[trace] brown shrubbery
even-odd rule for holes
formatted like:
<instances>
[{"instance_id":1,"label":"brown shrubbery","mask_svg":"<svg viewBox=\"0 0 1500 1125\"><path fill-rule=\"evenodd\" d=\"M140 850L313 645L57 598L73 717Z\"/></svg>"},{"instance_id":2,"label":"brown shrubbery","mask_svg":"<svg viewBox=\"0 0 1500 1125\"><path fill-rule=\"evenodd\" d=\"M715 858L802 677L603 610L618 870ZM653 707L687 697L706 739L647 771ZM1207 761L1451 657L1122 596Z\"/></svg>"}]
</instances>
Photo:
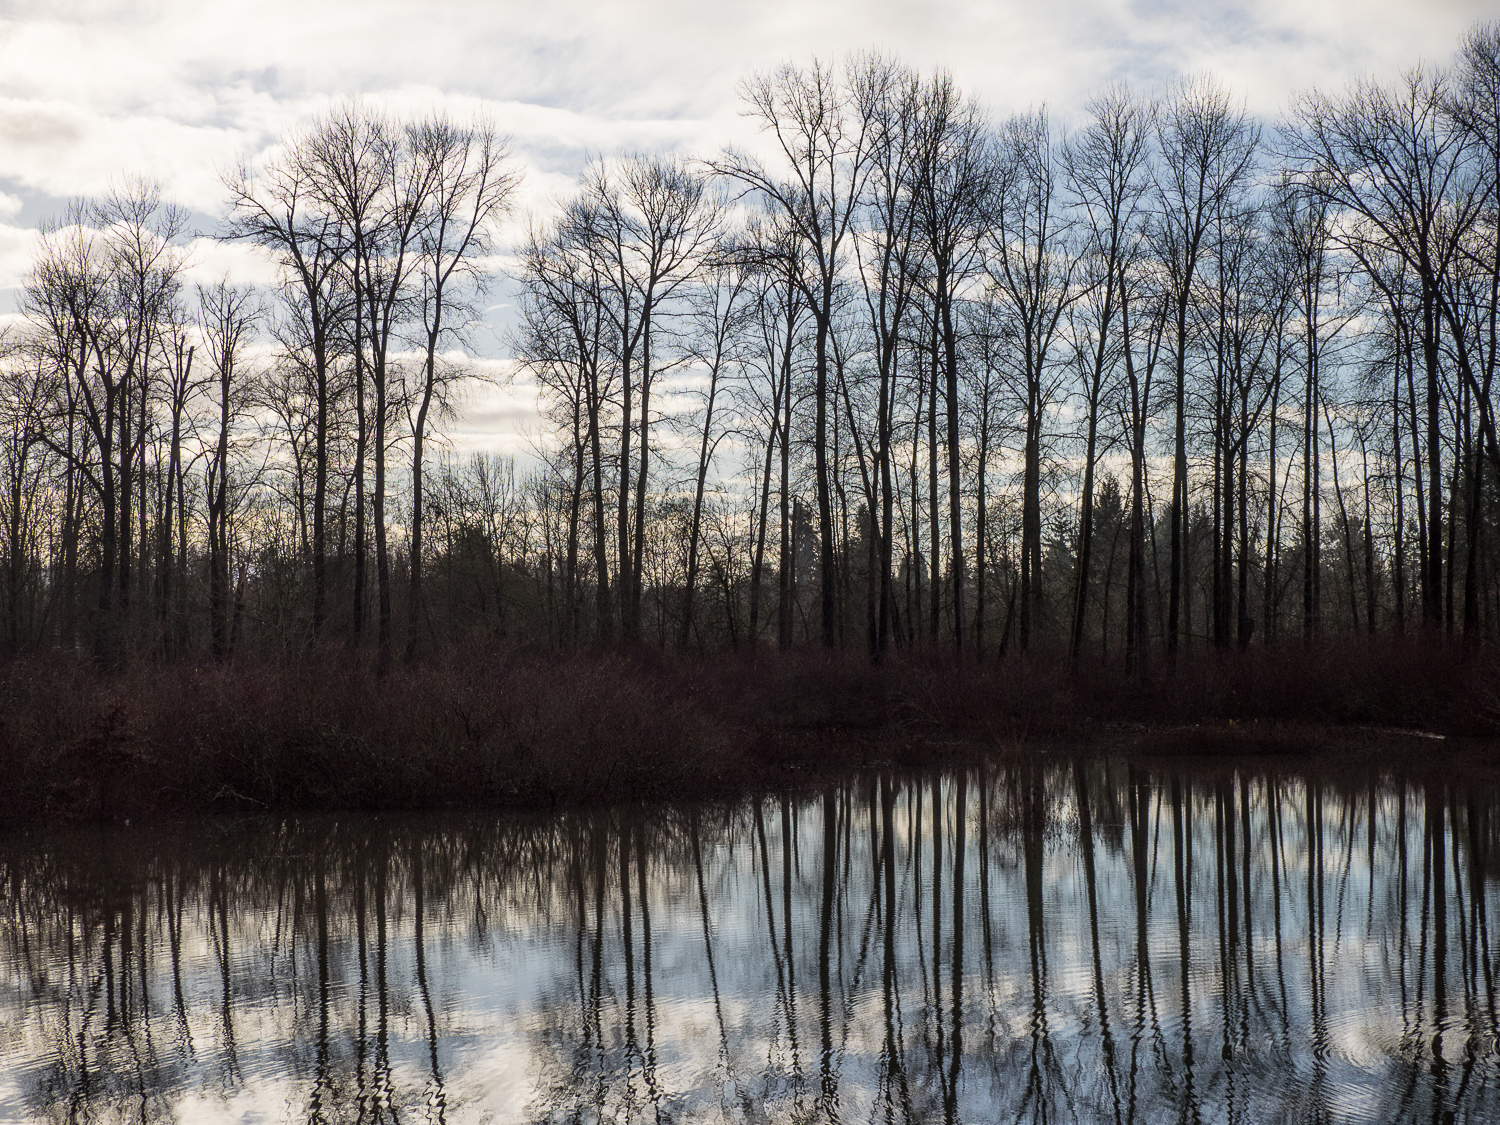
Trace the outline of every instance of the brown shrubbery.
<instances>
[{"instance_id":1,"label":"brown shrubbery","mask_svg":"<svg viewBox=\"0 0 1500 1125\"><path fill-rule=\"evenodd\" d=\"M558 804L723 793L747 787L784 785L801 771L922 762L1036 743L1113 745L1151 752L1304 752L1320 744L1308 728L1366 726L1488 738L1500 731L1500 660L1488 652L1392 641L1184 655L1175 674L1130 681L1111 668L1043 654L967 665L937 654L874 666L861 656L803 652L680 659L649 651L557 653L503 650L454 654L395 671L383 681L339 652L284 665L149 665L112 678L61 656L0 664L0 819L13 820L45 815L112 818L205 809L371 808Z\"/></svg>"}]
</instances>

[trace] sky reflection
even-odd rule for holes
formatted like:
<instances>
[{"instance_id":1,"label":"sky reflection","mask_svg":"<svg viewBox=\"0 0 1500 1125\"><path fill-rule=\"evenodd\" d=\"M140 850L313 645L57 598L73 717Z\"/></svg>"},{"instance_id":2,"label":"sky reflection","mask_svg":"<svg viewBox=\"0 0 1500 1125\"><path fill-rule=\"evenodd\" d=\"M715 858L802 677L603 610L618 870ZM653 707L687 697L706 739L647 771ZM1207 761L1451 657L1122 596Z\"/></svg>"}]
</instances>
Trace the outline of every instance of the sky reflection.
<instances>
[{"instance_id":1,"label":"sky reflection","mask_svg":"<svg viewBox=\"0 0 1500 1125\"><path fill-rule=\"evenodd\" d=\"M0 1119L527 1121L671 1120L1088 1121L1482 1121L1500 1118L1487 858L1495 838L1494 792L1481 784L1327 781L1253 771L1171 772L1103 760L1068 764L1017 762L963 775L873 777L811 796L716 808L654 807L558 817L298 818L0 840L8 910L0 935Z\"/></svg>"}]
</instances>

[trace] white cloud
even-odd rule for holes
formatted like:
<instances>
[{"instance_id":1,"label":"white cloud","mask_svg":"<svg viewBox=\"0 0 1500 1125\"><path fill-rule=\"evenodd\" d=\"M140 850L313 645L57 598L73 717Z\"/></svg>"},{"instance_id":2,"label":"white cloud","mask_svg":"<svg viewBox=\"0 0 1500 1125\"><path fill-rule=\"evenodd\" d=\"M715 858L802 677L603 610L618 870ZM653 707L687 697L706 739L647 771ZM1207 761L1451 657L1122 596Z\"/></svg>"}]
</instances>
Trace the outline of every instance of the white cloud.
<instances>
[{"instance_id":1,"label":"white cloud","mask_svg":"<svg viewBox=\"0 0 1500 1125\"><path fill-rule=\"evenodd\" d=\"M0 290L15 290L24 285L38 239L38 235L35 229L0 223Z\"/></svg>"},{"instance_id":2,"label":"white cloud","mask_svg":"<svg viewBox=\"0 0 1500 1125\"><path fill-rule=\"evenodd\" d=\"M184 276L189 284L211 285L226 277L238 284L269 286L279 281L278 269L273 258L261 249L241 242L224 242L211 237L201 236L193 239L189 245Z\"/></svg>"}]
</instances>

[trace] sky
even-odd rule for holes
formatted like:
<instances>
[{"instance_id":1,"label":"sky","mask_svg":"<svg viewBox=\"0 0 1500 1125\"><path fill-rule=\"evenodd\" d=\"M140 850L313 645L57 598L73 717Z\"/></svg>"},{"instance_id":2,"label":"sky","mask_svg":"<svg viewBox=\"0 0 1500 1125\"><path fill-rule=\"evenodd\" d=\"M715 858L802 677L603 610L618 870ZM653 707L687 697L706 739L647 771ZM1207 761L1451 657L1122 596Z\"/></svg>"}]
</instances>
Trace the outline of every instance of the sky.
<instances>
[{"instance_id":1,"label":"sky","mask_svg":"<svg viewBox=\"0 0 1500 1125\"><path fill-rule=\"evenodd\" d=\"M0 0L0 308L14 308L39 220L59 212L69 198L99 194L129 174L156 178L194 217L193 275L267 281L270 269L246 250L216 245L211 232L225 205L221 172L268 149L287 130L337 100L354 96L396 111L485 112L509 135L525 177L518 202L521 214L543 212L568 190L589 155L641 150L712 154L727 143L755 144L755 126L741 116L736 86L745 75L778 64L878 47L925 71L942 66L999 115L1044 104L1061 126L1076 118L1092 90L1119 79L1149 91L1185 73L1210 70L1269 121L1299 89L1336 89L1361 76L1389 79L1418 62L1444 63L1467 26L1496 15L1494 0L1280 0L1236 4L1213 0L928 0L748 0L738 3L547 0L260 0L256 4L192 0ZM460 426L470 447L512 448L533 416L522 393L480 396ZM473 344L481 359L501 360L502 340L494 334Z\"/></svg>"}]
</instances>

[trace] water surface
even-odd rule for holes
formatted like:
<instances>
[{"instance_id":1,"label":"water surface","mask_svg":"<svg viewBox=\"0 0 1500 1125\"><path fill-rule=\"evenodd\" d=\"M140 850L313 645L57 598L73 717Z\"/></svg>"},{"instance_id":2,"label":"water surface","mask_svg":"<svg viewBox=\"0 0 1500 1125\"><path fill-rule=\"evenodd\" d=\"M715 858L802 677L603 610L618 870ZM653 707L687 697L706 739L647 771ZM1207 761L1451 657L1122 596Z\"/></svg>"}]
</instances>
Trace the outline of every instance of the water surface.
<instances>
[{"instance_id":1,"label":"water surface","mask_svg":"<svg viewBox=\"0 0 1500 1125\"><path fill-rule=\"evenodd\" d=\"M648 807L555 816L311 816L0 838L6 909L0 941L0 1121L863 1121L1208 1122L1500 1120L1490 854L1497 854L1496 791L1478 780L1310 776L1252 768L1145 767L1104 761L997 765L965 774L871 777L811 795L716 807Z\"/></svg>"}]
</instances>

